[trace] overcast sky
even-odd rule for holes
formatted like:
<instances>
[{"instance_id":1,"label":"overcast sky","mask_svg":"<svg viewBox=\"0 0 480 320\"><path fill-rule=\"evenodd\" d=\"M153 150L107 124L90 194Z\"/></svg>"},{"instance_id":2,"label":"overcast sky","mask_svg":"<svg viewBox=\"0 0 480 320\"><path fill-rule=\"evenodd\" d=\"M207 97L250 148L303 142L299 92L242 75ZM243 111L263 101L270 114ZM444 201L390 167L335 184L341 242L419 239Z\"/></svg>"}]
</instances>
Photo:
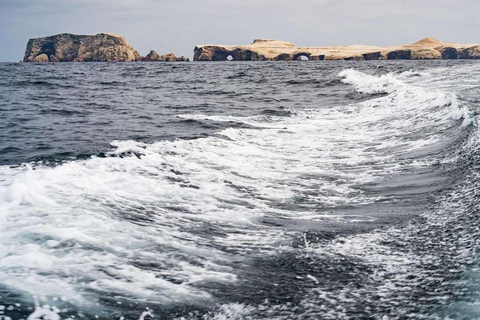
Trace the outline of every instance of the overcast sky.
<instances>
[{"instance_id":1,"label":"overcast sky","mask_svg":"<svg viewBox=\"0 0 480 320\"><path fill-rule=\"evenodd\" d=\"M480 1L476 0L278 0L58 0L0 0L0 61L20 61L23 57L26 44L29 38L51 35L60 33L95 34L101 32L109 32L125 35L128 42L144 56L152 49L161 54L169 52L192 57L194 45L203 43L228 44L249 44L255 38L273 38L292 42L300 46L313 46L363 44L383 46L412 43L430 35L440 40L462 43L480 43Z\"/></svg>"}]
</instances>

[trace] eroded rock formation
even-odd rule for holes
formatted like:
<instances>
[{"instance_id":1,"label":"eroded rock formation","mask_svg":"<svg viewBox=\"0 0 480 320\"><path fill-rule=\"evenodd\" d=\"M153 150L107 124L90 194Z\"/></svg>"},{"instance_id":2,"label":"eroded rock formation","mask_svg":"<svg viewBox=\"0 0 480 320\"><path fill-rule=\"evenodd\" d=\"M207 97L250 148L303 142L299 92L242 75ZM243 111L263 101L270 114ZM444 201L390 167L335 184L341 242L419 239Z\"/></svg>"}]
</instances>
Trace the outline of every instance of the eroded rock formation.
<instances>
[{"instance_id":1,"label":"eroded rock formation","mask_svg":"<svg viewBox=\"0 0 480 320\"><path fill-rule=\"evenodd\" d=\"M177 57L175 54L171 53L165 54L160 56L158 53L153 50L151 50L149 54L143 58L143 61L152 62L158 61L159 62L175 62L186 61L190 61L189 59L183 56Z\"/></svg>"},{"instance_id":2,"label":"eroded rock formation","mask_svg":"<svg viewBox=\"0 0 480 320\"><path fill-rule=\"evenodd\" d=\"M291 43L282 41L257 39L250 45L231 46L221 45L200 45L195 47L194 52L194 61L223 61L227 60L252 61L283 61L306 60L411 60L434 59L480 59L480 45L468 45L447 43L431 38L426 38L411 45L388 47L387 48L360 45L346 46L320 47L297 47Z\"/></svg>"},{"instance_id":3,"label":"eroded rock formation","mask_svg":"<svg viewBox=\"0 0 480 320\"><path fill-rule=\"evenodd\" d=\"M458 58L461 59L480 59L480 45L475 45L477 46L474 46L458 50Z\"/></svg>"},{"instance_id":4,"label":"eroded rock formation","mask_svg":"<svg viewBox=\"0 0 480 320\"><path fill-rule=\"evenodd\" d=\"M441 53L442 59L458 59L458 52L456 48L450 47L445 47L440 51Z\"/></svg>"},{"instance_id":5,"label":"eroded rock formation","mask_svg":"<svg viewBox=\"0 0 480 320\"><path fill-rule=\"evenodd\" d=\"M78 35L66 33L42 38L29 39L27 46L23 62L98 62L125 62L142 60L140 54L132 47L127 42L123 36L105 33L101 33L96 35Z\"/></svg>"},{"instance_id":6,"label":"eroded rock formation","mask_svg":"<svg viewBox=\"0 0 480 320\"><path fill-rule=\"evenodd\" d=\"M362 54L364 60L379 60L381 56L381 52L372 52L370 53L366 53Z\"/></svg>"},{"instance_id":7,"label":"eroded rock formation","mask_svg":"<svg viewBox=\"0 0 480 320\"><path fill-rule=\"evenodd\" d=\"M227 60L230 55L232 60L251 61L262 61L267 60L264 56L254 51L246 49L238 48L228 48L221 46L203 46L199 47L195 47L194 52L194 61L223 61Z\"/></svg>"},{"instance_id":8,"label":"eroded rock formation","mask_svg":"<svg viewBox=\"0 0 480 320\"><path fill-rule=\"evenodd\" d=\"M27 45L23 62L120 62L143 61L162 61L166 62L181 61L190 61L183 56L177 57L172 53L166 54L161 56L153 50L143 58L125 39L124 36L106 33L100 33L96 35L78 35L65 33L63 34L40 38L30 39Z\"/></svg>"},{"instance_id":9,"label":"eroded rock formation","mask_svg":"<svg viewBox=\"0 0 480 320\"><path fill-rule=\"evenodd\" d=\"M152 50L151 49L150 53L145 56L142 60L144 61L151 62L155 61L159 61L160 57L159 55L156 51Z\"/></svg>"},{"instance_id":10,"label":"eroded rock formation","mask_svg":"<svg viewBox=\"0 0 480 320\"><path fill-rule=\"evenodd\" d=\"M395 50L387 53L386 58L388 60L409 60L412 58L412 54L411 50Z\"/></svg>"}]
</instances>

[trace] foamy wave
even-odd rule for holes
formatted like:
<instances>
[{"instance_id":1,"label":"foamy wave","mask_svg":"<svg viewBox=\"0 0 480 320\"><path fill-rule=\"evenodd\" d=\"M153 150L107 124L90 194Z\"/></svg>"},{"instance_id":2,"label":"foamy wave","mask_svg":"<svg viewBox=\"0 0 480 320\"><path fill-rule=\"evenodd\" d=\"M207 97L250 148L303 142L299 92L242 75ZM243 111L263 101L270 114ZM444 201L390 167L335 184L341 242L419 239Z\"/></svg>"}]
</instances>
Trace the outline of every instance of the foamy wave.
<instances>
[{"instance_id":1,"label":"foamy wave","mask_svg":"<svg viewBox=\"0 0 480 320\"><path fill-rule=\"evenodd\" d=\"M388 98L382 99L382 102L390 105L384 107L392 106L408 109L416 108L419 115L415 117L429 117L428 113L423 115L421 113L431 112L431 118L441 113L442 118L451 118L456 120L463 119L463 126L470 124L472 120L470 116L470 110L465 106L461 106L455 94L413 86L405 82L398 79L391 73L377 77L365 74L361 72L351 69L341 71L338 77L342 77L342 82L353 85L358 92L370 94L379 93L386 93L391 95ZM379 100L373 100L374 103Z\"/></svg>"},{"instance_id":2,"label":"foamy wave","mask_svg":"<svg viewBox=\"0 0 480 320\"><path fill-rule=\"evenodd\" d=\"M358 92L365 93L390 93L399 90L405 90L408 86L407 84L395 78L392 74L388 74L377 77L375 76L368 75L353 69L346 69L339 73L339 77L341 77L343 83L353 85Z\"/></svg>"},{"instance_id":3,"label":"foamy wave","mask_svg":"<svg viewBox=\"0 0 480 320\"><path fill-rule=\"evenodd\" d=\"M242 117L228 116L216 116L200 114L182 114L176 116L179 118L194 120L206 120L218 122L233 122L245 124L255 127L270 128L278 128L282 125L282 121L283 117L263 116Z\"/></svg>"},{"instance_id":4,"label":"foamy wave","mask_svg":"<svg viewBox=\"0 0 480 320\"><path fill-rule=\"evenodd\" d=\"M432 74L428 72L424 72L416 70L407 70L409 71L400 72L398 75L401 77L408 77L406 78L415 77L427 77L432 75Z\"/></svg>"},{"instance_id":5,"label":"foamy wave","mask_svg":"<svg viewBox=\"0 0 480 320\"><path fill-rule=\"evenodd\" d=\"M238 262L251 257L253 252L259 255L272 254L287 237L283 229L260 223L263 218L312 221L371 222L373 217L333 213L333 209L363 205L383 200L387 197L364 193L363 186L411 169L430 165L429 150L442 150L449 142L444 137L455 137L463 132L457 120L468 118L468 110L459 104L455 95L417 88L390 76L374 77L348 69L340 75L361 92L390 94L352 105L291 112L291 117L234 117L186 115L180 117L227 122L234 121L249 124L255 128L228 128L211 137L193 140L162 141L150 144L133 141L112 141L111 157L69 162L53 168L27 165L18 168L0 167L0 283L39 296L61 296L75 303L91 306L91 295L144 303L172 303L213 299L208 289L214 284L232 285L238 280ZM411 154L426 155L412 160L407 157Z\"/></svg>"},{"instance_id":6,"label":"foamy wave","mask_svg":"<svg viewBox=\"0 0 480 320\"><path fill-rule=\"evenodd\" d=\"M203 315L201 319L206 320L238 320L253 319L252 313L255 311L255 307L237 303L233 303L231 304L226 304L218 306L215 311ZM193 316L191 317L185 317L177 318L174 320L191 320L198 319L198 316Z\"/></svg>"}]
</instances>

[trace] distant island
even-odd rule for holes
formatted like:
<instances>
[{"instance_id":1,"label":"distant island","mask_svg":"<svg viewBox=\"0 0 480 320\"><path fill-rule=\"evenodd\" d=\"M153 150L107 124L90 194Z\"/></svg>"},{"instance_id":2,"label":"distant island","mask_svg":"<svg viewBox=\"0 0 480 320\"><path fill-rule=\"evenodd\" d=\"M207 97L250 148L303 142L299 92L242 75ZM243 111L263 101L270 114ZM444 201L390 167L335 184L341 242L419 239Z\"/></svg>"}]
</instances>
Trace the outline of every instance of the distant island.
<instances>
[{"instance_id":1,"label":"distant island","mask_svg":"<svg viewBox=\"0 0 480 320\"><path fill-rule=\"evenodd\" d=\"M28 42L23 61L26 62L105 62L160 61L170 62L177 61L189 61L189 59L182 56L177 58L172 52L161 56L153 50L146 56L142 57L126 40L124 36L107 33L100 33L96 35L80 35L64 33L47 37L31 39Z\"/></svg>"},{"instance_id":2,"label":"distant island","mask_svg":"<svg viewBox=\"0 0 480 320\"><path fill-rule=\"evenodd\" d=\"M380 47L360 45L344 46L318 47L298 47L291 43L283 41L273 40L257 39L250 45L229 46L223 45L200 45L195 47L194 52L194 61L221 61L227 59L245 61L280 61L305 60L399 60L442 59L480 59L480 45L470 44L456 44L443 42L432 38L427 38L410 45L388 47L384 48Z\"/></svg>"},{"instance_id":3,"label":"distant island","mask_svg":"<svg viewBox=\"0 0 480 320\"><path fill-rule=\"evenodd\" d=\"M194 49L194 61L223 61L227 60L246 61L284 61L307 60L401 60L442 59L480 59L480 45L472 44L459 44L449 43L430 38L426 38L413 44L400 46L386 47L380 47L360 45L320 47L298 47L291 43L277 40L257 39L250 45L239 45L235 46L223 45L197 45ZM127 41L124 36L107 33L100 33L96 35L79 35L64 33L47 37L31 39L28 42L23 62L124 62L141 61L150 62L161 61L166 62L189 61L189 59L182 56L178 57L171 53L160 55L153 50L143 58Z\"/></svg>"}]
</instances>

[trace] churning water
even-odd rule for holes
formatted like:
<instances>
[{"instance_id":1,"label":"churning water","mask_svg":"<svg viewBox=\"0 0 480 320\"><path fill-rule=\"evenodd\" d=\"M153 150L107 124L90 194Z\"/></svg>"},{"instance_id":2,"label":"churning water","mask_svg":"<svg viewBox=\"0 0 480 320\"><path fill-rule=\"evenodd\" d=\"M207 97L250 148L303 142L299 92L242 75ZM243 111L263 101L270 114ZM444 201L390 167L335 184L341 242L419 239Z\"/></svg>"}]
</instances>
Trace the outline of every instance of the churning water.
<instances>
[{"instance_id":1,"label":"churning water","mask_svg":"<svg viewBox=\"0 0 480 320\"><path fill-rule=\"evenodd\" d=\"M458 319L480 318L480 211L480 134L477 121L480 101L480 64L471 61L385 62L194 63L66 64L0 64L0 319L304 319L395 318Z\"/></svg>"}]
</instances>

